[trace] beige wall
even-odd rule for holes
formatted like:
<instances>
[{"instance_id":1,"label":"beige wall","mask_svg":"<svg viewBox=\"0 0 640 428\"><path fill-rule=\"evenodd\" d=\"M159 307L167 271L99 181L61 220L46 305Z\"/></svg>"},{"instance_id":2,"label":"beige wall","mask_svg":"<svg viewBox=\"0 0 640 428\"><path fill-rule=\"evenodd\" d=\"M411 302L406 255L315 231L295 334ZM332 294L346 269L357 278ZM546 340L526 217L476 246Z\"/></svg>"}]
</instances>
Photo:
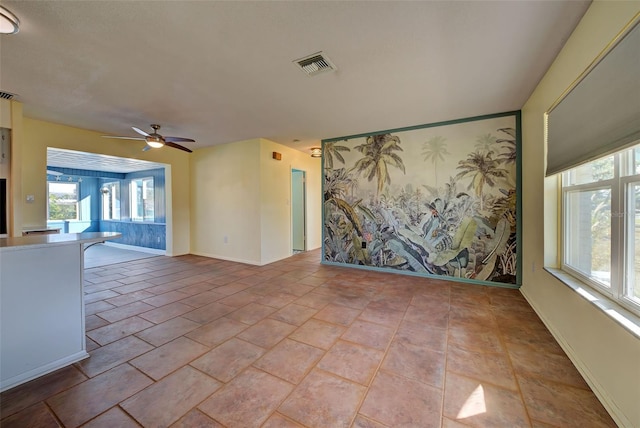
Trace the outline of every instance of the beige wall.
<instances>
[{"instance_id":1,"label":"beige wall","mask_svg":"<svg viewBox=\"0 0 640 428\"><path fill-rule=\"evenodd\" d=\"M240 142L215 146L197 150L192 154L191 163L191 222L192 226L191 251L195 254L254 264L260 263L260 241L259 160L259 139Z\"/></svg>"},{"instance_id":2,"label":"beige wall","mask_svg":"<svg viewBox=\"0 0 640 428\"><path fill-rule=\"evenodd\" d=\"M0 127L7 128L12 128L11 119L11 101L4 99L0 99Z\"/></svg>"},{"instance_id":3,"label":"beige wall","mask_svg":"<svg viewBox=\"0 0 640 428\"><path fill-rule=\"evenodd\" d=\"M192 203L191 217L192 229L192 253L212 257L260 265L291 256L291 168L307 170L308 184L307 212L308 216L308 249L318 248L321 242L320 221L320 162L303 153L264 139L255 139L196 150L191 159ZM272 158L272 151L282 153L282 160L278 161Z\"/></svg>"},{"instance_id":4,"label":"beige wall","mask_svg":"<svg viewBox=\"0 0 640 428\"><path fill-rule=\"evenodd\" d=\"M262 139L260 148L261 178L260 182L261 192L261 253L261 264L266 264L292 255L292 230L291 181L292 169L302 170L306 172L306 210L307 220L306 224L307 250L318 248L321 244L321 159L311 158L309 154L294 150L267 140ZM273 159L271 154L275 151L282 154L282 160L278 161Z\"/></svg>"},{"instance_id":5,"label":"beige wall","mask_svg":"<svg viewBox=\"0 0 640 428\"><path fill-rule=\"evenodd\" d=\"M521 291L538 313L620 426L640 427L640 340L571 289L543 270L543 266L557 267L557 178L545 179L544 113L552 104L589 65L627 23L640 11L640 2L622 2L598 1L593 3L547 73L522 109L523 137L523 179L523 284Z\"/></svg>"},{"instance_id":6,"label":"beige wall","mask_svg":"<svg viewBox=\"0 0 640 428\"><path fill-rule=\"evenodd\" d=\"M154 150L142 152L142 144L127 140L104 139L100 133L22 117L18 121L14 110L13 118L12 165L12 190L17 190L14 196L12 209L14 223L13 234L18 236L23 228L46 226L46 175L47 147L51 147L152 161L169 165L166 180L168 198L167 203L167 255L189 254L190 217L189 184L189 154L175 150ZM26 195L34 195L34 203L26 203Z\"/></svg>"}]
</instances>

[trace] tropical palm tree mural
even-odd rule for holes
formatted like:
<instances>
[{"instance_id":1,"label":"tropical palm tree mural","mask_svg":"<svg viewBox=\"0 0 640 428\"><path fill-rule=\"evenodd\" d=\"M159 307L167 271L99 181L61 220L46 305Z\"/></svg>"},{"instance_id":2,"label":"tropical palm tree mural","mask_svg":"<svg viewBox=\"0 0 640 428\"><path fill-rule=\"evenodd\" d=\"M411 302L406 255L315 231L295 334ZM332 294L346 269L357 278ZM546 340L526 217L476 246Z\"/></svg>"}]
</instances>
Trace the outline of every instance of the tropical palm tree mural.
<instances>
[{"instance_id":1,"label":"tropical palm tree mural","mask_svg":"<svg viewBox=\"0 0 640 428\"><path fill-rule=\"evenodd\" d=\"M335 144L338 142L325 142L323 146L323 151L325 166L325 168L333 169L334 165L334 157L343 164L346 162L343 156L340 152L343 151L350 151L350 148L345 146Z\"/></svg>"},{"instance_id":2,"label":"tropical palm tree mural","mask_svg":"<svg viewBox=\"0 0 640 428\"><path fill-rule=\"evenodd\" d=\"M467 159L459 161L457 169L461 170L456 176L457 180L469 176L473 177L469 185L468 189L474 189L477 196L480 202L480 211L483 211L483 189L485 184L494 187L496 178L505 178L507 175L507 170L500 168L500 162L493 158L494 152L492 151L484 152L479 149L474 152L469 154Z\"/></svg>"},{"instance_id":3,"label":"tropical palm tree mural","mask_svg":"<svg viewBox=\"0 0 640 428\"><path fill-rule=\"evenodd\" d=\"M438 184L437 179L437 169L438 163L444 161L446 156L450 155L446 148L445 138L441 136L435 136L423 143L422 148L422 153L424 156L424 160L426 161L430 159L434 166L434 170L435 186L437 187Z\"/></svg>"},{"instance_id":4,"label":"tropical palm tree mural","mask_svg":"<svg viewBox=\"0 0 640 428\"><path fill-rule=\"evenodd\" d=\"M517 158L516 143L516 134L514 128L502 128L497 131L507 134L511 138L506 138L496 139L495 143L502 144L503 149L505 150L498 155L498 159L506 164L508 163L515 164Z\"/></svg>"},{"instance_id":5,"label":"tropical palm tree mural","mask_svg":"<svg viewBox=\"0 0 640 428\"><path fill-rule=\"evenodd\" d=\"M411 272L420 275L434 275L511 284L516 284L518 252L517 239L516 144L516 115L498 115L482 124L472 123L465 130L463 122L443 126L434 133L434 127L415 128L361 137L324 142L324 205L323 258L328 262ZM400 170L404 175L393 175L393 168ZM450 179L441 184L444 171Z\"/></svg>"},{"instance_id":6,"label":"tropical palm tree mural","mask_svg":"<svg viewBox=\"0 0 640 428\"><path fill-rule=\"evenodd\" d=\"M347 199L348 195L357 187L357 181L354 176L350 174L344 167L330 171L325 175L324 198L326 200L333 198Z\"/></svg>"},{"instance_id":7,"label":"tropical palm tree mural","mask_svg":"<svg viewBox=\"0 0 640 428\"><path fill-rule=\"evenodd\" d=\"M370 183L375 178L377 178L376 201L377 201L384 188L384 184L391 184L391 179L388 170L389 166L393 166L401 170L405 174L405 167L402 159L393 151L404 151L400 146L400 141L399 137L388 134L379 134L367 137L365 145L364 143L353 148L361 153L365 156L358 160L353 167L355 171L364 175Z\"/></svg>"},{"instance_id":8,"label":"tropical palm tree mural","mask_svg":"<svg viewBox=\"0 0 640 428\"><path fill-rule=\"evenodd\" d=\"M496 137L489 133L477 137L475 145L476 150L480 152L487 153L491 151L495 151L494 147L497 140Z\"/></svg>"}]
</instances>

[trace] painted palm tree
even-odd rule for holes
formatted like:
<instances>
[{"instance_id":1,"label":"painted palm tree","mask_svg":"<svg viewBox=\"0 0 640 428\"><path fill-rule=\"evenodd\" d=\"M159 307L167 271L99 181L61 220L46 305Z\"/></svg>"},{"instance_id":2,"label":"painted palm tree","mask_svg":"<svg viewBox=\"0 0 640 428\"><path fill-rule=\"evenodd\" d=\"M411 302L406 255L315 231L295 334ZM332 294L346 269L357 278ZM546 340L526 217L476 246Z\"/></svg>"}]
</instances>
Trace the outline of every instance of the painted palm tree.
<instances>
[{"instance_id":1,"label":"painted palm tree","mask_svg":"<svg viewBox=\"0 0 640 428\"><path fill-rule=\"evenodd\" d=\"M446 155L450 155L446 148L445 138L441 136L434 136L427 141L423 143L422 149L422 153L424 156L424 160L426 161L430 159L434 165L435 187L438 185L437 180L437 167L438 163L444 161Z\"/></svg>"},{"instance_id":2,"label":"painted palm tree","mask_svg":"<svg viewBox=\"0 0 640 428\"><path fill-rule=\"evenodd\" d=\"M456 179L460 179L467 176L471 176L472 180L467 189L474 189L480 202L480 210L483 210L483 189L485 184L493 187L495 183L494 179L499 178L504 178L507 174L507 170L499 167L500 163L497 159L493 159L493 151L485 152L478 150L468 155L468 159L459 161L457 169L462 170L456 175Z\"/></svg>"},{"instance_id":3,"label":"painted palm tree","mask_svg":"<svg viewBox=\"0 0 640 428\"><path fill-rule=\"evenodd\" d=\"M405 174L405 167L401 158L393 151L404 151L400 146L400 141L399 137L388 134L379 134L367 137L365 144L358 145L354 149L362 153L364 157L358 160L355 164L353 168L356 172L362 173L370 183L374 178L377 178L376 201L377 201L384 188L384 184L390 184L391 180L388 170L391 165L401 170Z\"/></svg>"},{"instance_id":4,"label":"painted palm tree","mask_svg":"<svg viewBox=\"0 0 640 428\"><path fill-rule=\"evenodd\" d=\"M490 134L486 134L477 137L475 146L476 150L480 152L487 153L494 150L494 145L496 142L496 137Z\"/></svg>"},{"instance_id":5,"label":"painted palm tree","mask_svg":"<svg viewBox=\"0 0 640 428\"><path fill-rule=\"evenodd\" d=\"M323 151L325 164L325 168L329 169L333 169L334 165L334 158L343 164L345 164L345 160L340 151L350 151L350 148L345 146L337 145L336 142L326 142L323 146Z\"/></svg>"},{"instance_id":6,"label":"painted palm tree","mask_svg":"<svg viewBox=\"0 0 640 428\"><path fill-rule=\"evenodd\" d=\"M516 143L516 136L514 128L501 128L497 130L506 134L511 138L496 139L496 143L503 144L503 148L507 150L499 154L498 159L505 163L515 163L517 158Z\"/></svg>"},{"instance_id":7,"label":"painted palm tree","mask_svg":"<svg viewBox=\"0 0 640 428\"><path fill-rule=\"evenodd\" d=\"M350 192L353 193L354 188L357 188L357 182L352 175L350 175L348 171L343 168L339 168L331 171L327 171L325 175L324 194L324 199L327 200L331 198L338 198L346 200Z\"/></svg>"}]
</instances>

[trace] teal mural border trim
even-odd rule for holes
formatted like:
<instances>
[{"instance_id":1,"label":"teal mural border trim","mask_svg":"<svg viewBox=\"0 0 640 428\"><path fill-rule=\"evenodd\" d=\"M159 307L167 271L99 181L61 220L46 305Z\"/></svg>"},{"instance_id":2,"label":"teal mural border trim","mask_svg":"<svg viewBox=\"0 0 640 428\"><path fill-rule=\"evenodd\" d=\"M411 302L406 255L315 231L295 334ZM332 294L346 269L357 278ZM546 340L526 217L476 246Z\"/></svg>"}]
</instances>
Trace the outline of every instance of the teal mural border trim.
<instances>
[{"instance_id":1,"label":"teal mural border trim","mask_svg":"<svg viewBox=\"0 0 640 428\"><path fill-rule=\"evenodd\" d=\"M321 140L321 192L320 197L322 210L321 225L322 223L321 246L321 265L333 266L377 272L456 282L510 289L519 289L522 285L522 186L522 127L521 110L515 110L506 112L474 116L457 119L378 131L331 138ZM325 217L324 200L325 180L325 154L324 145L327 143L365 137L382 134L430 128L457 124L503 117L514 116L516 123L516 231L517 256L516 279L515 284L476 280L467 278L459 278L441 275L419 273L410 271L388 269L369 266L332 262L325 260Z\"/></svg>"},{"instance_id":2,"label":"teal mural border trim","mask_svg":"<svg viewBox=\"0 0 640 428\"><path fill-rule=\"evenodd\" d=\"M516 228L517 257L516 278L516 285L518 289L522 286L523 253L522 248L523 225L522 220L522 125L521 111L515 112L516 126Z\"/></svg>"},{"instance_id":3,"label":"teal mural border trim","mask_svg":"<svg viewBox=\"0 0 640 428\"><path fill-rule=\"evenodd\" d=\"M411 276L419 278L438 280L461 283L466 283L476 285L487 286L510 289L519 289L521 285L477 280L466 278L460 278L442 275L425 274L409 271L388 269L369 266L332 262L321 260L321 264L329 266L342 267L346 269L356 269L373 272L386 273L405 276Z\"/></svg>"},{"instance_id":4,"label":"teal mural border trim","mask_svg":"<svg viewBox=\"0 0 640 428\"><path fill-rule=\"evenodd\" d=\"M390 133L407 131L458 124L463 123L483 120L509 116L515 116L519 117L520 113L520 110L506 112L493 114L475 116L466 118L444 121L432 123L399 128L390 129L378 131L333 138L320 140L324 149L324 143L339 141L343 141L351 139L360 138L375 135ZM322 159L324 160L324 150Z\"/></svg>"}]
</instances>

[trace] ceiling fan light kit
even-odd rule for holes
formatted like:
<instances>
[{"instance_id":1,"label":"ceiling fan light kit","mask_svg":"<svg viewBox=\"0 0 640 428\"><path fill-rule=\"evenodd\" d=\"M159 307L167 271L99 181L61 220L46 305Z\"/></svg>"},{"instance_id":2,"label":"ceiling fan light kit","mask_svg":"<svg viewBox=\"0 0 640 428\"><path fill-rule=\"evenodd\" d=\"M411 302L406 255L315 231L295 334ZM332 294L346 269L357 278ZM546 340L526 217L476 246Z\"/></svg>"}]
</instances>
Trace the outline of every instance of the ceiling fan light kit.
<instances>
[{"instance_id":1,"label":"ceiling fan light kit","mask_svg":"<svg viewBox=\"0 0 640 428\"><path fill-rule=\"evenodd\" d=\"M164 146L164 142L159 138L151 136L150 136L146 138L146 142L150 147L155 148L160 148Z\"/></svg>"},{"instance_id":2,"label":"ceiling fan light kit","mask_svg":"<svg viewBox=\"0 0 640 428\"><path fill-rule=\"evenodd\" d=\"M19 28L20 22L16 15L15 15L5 7L0 5L0 34L14 34L18 32Z\"/></svg>"},{"instance_id":3,"label":"ceiling fan light kit","mask_svg":"<svg viewBox=\"0 0 640 428\"><path fill-rule=\"evenodd\" d=\"M106 138L141 140L145 141L147 145L143 149L144 152L152 148L160 148L164 146L171 147L191 153L191 150L177 143L178 142L195 142L195 140L187 138L179 137L162 136L157 131L162 127L158 124L151 124L150 126L154 131L150 134L136 127L132 127L133 130L145 138L138 137L116 136L102 136Z\"/></svg>"}]
</instances>

